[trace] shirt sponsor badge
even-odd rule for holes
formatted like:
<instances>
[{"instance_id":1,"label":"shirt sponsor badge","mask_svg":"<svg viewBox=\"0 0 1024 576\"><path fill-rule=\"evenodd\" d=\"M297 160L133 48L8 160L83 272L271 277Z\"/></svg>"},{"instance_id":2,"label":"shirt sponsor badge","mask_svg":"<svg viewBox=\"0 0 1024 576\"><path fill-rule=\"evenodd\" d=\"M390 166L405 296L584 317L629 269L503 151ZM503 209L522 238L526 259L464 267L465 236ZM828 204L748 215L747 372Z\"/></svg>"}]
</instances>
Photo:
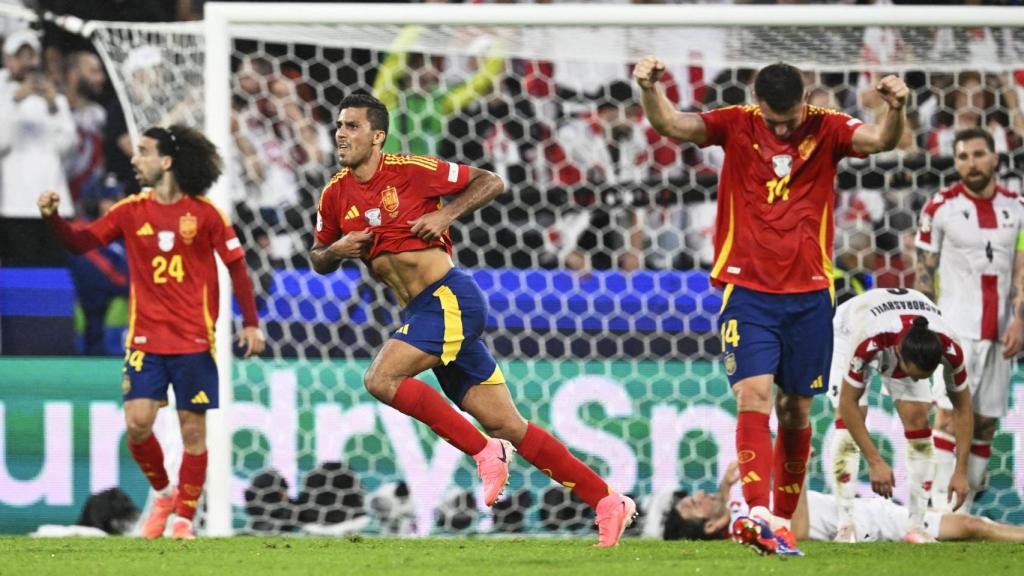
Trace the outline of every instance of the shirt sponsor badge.
<instances>
[{"instance_id":1,"label":"shirt sponsor badge","mask_svg":"<svg viewBox=\"0 0 1024 576\"><path fill-rule=\"evenodd\" d=\"M364 214L366 220L370 226L378 226L382 225L381 212L379 208L374 208L372 209L368 209Z\"/></svg>"},{"instance_id":2,"label":"shirt sponsor badge","mask_svg":"<svg viewBox=\"0 0 1024 576\"><path fill-rule=\"evenodd\" d=\"M158 241L158 246L161 251L168 252L174 248L175 231L160 231L157 233Z\"/></svg>"},{"instance_id":3,"label":"shirt sponsor badge","mask_svg":"<svg viewBox=\"0 0 1024 576\"><path fill-rule=\"evenodd\" d=\"M792 156L788 155L777 155L772 157L773 170L777 177L782 178L790 174L792 167Z\"/></svg>"}]
</instances>

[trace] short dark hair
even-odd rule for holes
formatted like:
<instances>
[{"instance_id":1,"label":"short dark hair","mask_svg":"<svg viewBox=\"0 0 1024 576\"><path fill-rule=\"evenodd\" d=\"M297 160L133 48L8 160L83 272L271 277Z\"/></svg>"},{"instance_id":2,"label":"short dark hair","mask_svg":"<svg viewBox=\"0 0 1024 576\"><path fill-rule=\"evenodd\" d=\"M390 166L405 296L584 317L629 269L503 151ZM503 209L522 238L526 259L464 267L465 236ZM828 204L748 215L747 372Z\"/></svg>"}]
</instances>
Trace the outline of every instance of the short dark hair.
<instances>
[{"instance_id":1,"label":"short dark hair","mask_svg":"<svg viewBox=\"0 0 1024 576\"><path fill-rule=\"evenodd\" d=\"M386 106L377 98L369 94L361 92L350 94L343 98L339 106L339 111L348 108L363 108L367 109L367 117L372 129L384 131L387 135L389 128L389 113Z\"/></svg>"},{"instance_id":2,"label":"short dark hair","mask_svg":"<svg viewBox=\"0 0 1024 576\"><path fill-rule=\"evenodd\" d=\"M794 66L780 62L764 67L758 72L754 85L754 90L758 99L762 100L775 112L787 112L803 100L804 92L803 78L799 70Z\"/></svg>"},{"instance_id":3,"label":"short dark hair","mask_svg":"<svg viewBox=\"0 0 1024 576\"><path fill-rule=\"evenodd\" d=\"M175 124L168 128L151 127L142 134L157 141L157 150L160 155L169 156L173 161L171 169L178 185L185 194L192 196L203 196L223 173L223 161L216 148L200 131L181 124Z\"/></svg>"},{"instance_id":4,"label":"short dark hair","mask_svg":"<svg viewBox=\"0 0 1024 576\"><path fill-rule=\"evenodd\" d=\"M962 141L967 141L975 139L983 139L985 142L987 147L990 152L995 152L995 145L993 136L985 129L978 127L974 127L961 130L956 132L953 143L953 148L955 149L957 144Z\"/></svg>"},{"instance_id":5,"label":"short dark hair","mask_svg":"<svg viewBox=\"0 0 1024 576\"><path fill-rule=\"evenodd\" d=\"M708 519L704 517L684 518L680 515L674 504L669 510L666 517L663 533L663 540L717 540L722 539L723 533L709 533L705 530L705 526Z\"/></svg>"},{"instance_id":6,"label":"short dark hair","mask_svg":"<svg viewBox=\"0 0 1024 576\"><path fill-rule=\"evenodd\" d=\"M937 334L929 329L929 321L924 316L917 316L912 322L911 328L904 336L900 344L900 354L905 363L912 363L922 370L930 373L935 370L942 358L944 348L941 340Z\"/></svg>"}]
</instances>

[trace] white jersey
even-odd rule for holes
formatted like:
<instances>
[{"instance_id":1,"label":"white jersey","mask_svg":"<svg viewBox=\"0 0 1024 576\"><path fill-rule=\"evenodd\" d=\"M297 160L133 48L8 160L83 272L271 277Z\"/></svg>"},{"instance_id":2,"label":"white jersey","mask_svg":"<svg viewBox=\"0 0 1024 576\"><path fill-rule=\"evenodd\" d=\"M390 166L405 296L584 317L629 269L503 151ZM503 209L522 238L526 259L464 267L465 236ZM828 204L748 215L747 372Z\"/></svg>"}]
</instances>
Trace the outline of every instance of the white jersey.
<instances>
[{"instance_id":1,"label":"white jersey","mask_svg":"<svg viewBox=\"0 0 1024 576\"><path fill-rule=\"evenodd\" d=\"M940 254L938 273L942 283L937 302L940 308L951 312L948 323L960 337L978 340L998 340L1005 329L1010 318L1011 285L1015 252L1024 240L1024 206L1020 197L999 185L991 198L982 199L970 194L961 182L935 195L923 206L915 245L922 250Z\"/></svg>"},{"instance_id":2,"label":"white jersey","mask_svg":"<svg viewBox=\"0 0 1024 576\"><path fill-rule=\"evenodd\" d=\"M888 499L876 497L854 499L854 520L857 531L857 542L900 541L910 528L908 509ZM808 489L807 494L808 530L808 539L812 541L831 541L835 536L839 527L839 514L835 496ZM933 537L938 538L942 512L935 510L927 510L924 520L924 528ZM734 501L730 505L730 527L738 517L750 514L747 507L743 502Z\"/></svg>"},{"instance_id":3,"label":"white jersey","mask_svg":"<svg viewBox=\"0 0 1024 576\"><path fill-rule=\"evenodd\" d=\"M938 335L945 349L941 360L947 393L958 392L967 386L967 376L962 349L955 335L946 323L940 310L922 292L906 289L873 289L848 301L837 309L833 322L836 345L849 348L838 352L850 360L844 378L854 386L862 389L869 382L871 372L879 374L883 379L913 381L899 368L896 352L905 334L916 317L922 316L928 320L930 330Z\"/></svg>"}]
</instances>

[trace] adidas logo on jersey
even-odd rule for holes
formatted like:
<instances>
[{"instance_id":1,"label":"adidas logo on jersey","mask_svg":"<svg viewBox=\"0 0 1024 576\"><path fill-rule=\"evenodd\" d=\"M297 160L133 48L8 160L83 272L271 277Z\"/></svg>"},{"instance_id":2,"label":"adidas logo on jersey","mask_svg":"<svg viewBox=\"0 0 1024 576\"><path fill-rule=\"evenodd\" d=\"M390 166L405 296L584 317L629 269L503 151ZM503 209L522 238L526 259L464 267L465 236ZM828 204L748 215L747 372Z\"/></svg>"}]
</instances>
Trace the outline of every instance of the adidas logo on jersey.
<instances>
[{"instance_id":1,"label":"adidas logo on jersey","mask_svg":"<svg viewBox=\"0 0 1024 576\"><path fill-rule=\"evenodd\" d=\"M348 220L353 219L359 217L360 213L358 209L354 206L351 206L345 215L344 220Z\"/></svg>"},{"instance_id":2,"label":"adidas logo on jersey","mask_svg":"<svg viewBox=\"0 0 1024 576\"><path fill-rule=\"evenodd\" d=\"M154 231L150 223L147 222L137 230L137 236L150 236L154 235Z\"/></svg>"},{"instance_id":3,"label":"adidas logo on jersey","mask_svg":"<svg viewBox=\"0 0 1024 576\"><path fill-rule=\"evenodd\" d=\"M206 391L201 391L193 397L191 401L192 404L209 404L209 399L205 392Z\"/></svg>"}]
</instances>

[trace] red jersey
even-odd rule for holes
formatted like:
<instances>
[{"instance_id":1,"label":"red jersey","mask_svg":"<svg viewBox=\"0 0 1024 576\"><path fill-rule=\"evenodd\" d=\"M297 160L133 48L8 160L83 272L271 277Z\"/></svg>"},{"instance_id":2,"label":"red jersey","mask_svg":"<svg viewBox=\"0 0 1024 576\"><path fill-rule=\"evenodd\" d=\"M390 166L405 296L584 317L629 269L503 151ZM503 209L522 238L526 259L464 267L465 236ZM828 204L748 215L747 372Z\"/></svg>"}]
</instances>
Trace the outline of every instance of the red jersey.
<instances>
[{"instance_id":1,"label":"red jersey","mask_svg":"<svg viewBox=\"0 0 1024 576\"><path fill-rule=\"evenodd\" d=\"M719 179L715 236L715 261L711 274L714 285L736 284L757 291L773 293L798 293L832 288L834 182L838 161L853 154L852 135L861 122L845 114L807 105L805 119L787 141L779 140L765 124L759 106L747 105L722 108L701 114L707 130L705 146L718 145L724 148L725 158Z\"/></svg>"},{"instance_id":2,"label":"red jersey","mask_svg":"<svg viewBox=\"0 0 1024 576\"><path fill-rule=\"evenodd\" d=\"M364 184L356 180L346 168L337 173L323 190L317 215L316 240L325 245L330 245L345 234L370 228L374 235L367 261L384 252L397 253L419 250L431 247L442 247L450 254L452 250L450 235L447 230L440 239L428 242L412 235L410 222L442 207L439 197L459 193L465 189L469 180L469 170L467 166L447 162L433 157L384 154L373 177Z\"/></svg>"},{"instance_id":3,"label":"red jersey","mask_svg":"<svg viewBox=\"0 0 1024 576\"><path fill-rule=\"evenodd\" d=\"M243 257L244 252L228 218L206 198L186 196L171 205L159 204L150 190L121 200L104 216L89 225L86 230L102 244L107 244L117 238L124 237L131 279L130 286L128 347L156 354L185 354L211 350L214 345L214 326L219 306L219 290L215 251L226 265Z\"/></svg>"}]
</instances>

